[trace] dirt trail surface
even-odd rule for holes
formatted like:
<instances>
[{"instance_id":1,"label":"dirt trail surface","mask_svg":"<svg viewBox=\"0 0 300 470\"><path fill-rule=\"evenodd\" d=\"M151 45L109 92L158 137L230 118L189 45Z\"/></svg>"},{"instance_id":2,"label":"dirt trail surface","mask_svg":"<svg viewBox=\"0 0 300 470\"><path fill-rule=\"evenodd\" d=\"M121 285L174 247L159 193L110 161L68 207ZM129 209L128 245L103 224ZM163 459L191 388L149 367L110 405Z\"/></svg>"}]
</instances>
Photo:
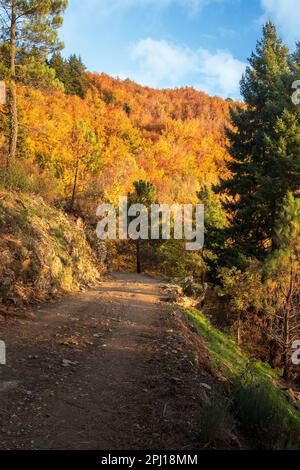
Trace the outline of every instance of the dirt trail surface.
<instances>
[{"instance_id":1,"label":"dirt trail surface","mask_svg":"<svg viewBox=\"0 0 300 470\"><path fill-rule=\"evenodd\" d=\"M7 344L7 365L0 368L0 449L134 449L192 449L197 447L199 402L203 395L198 384L205 379L208 384L209 373L196 371L194 353L190 351L183 333L178 329L169 307L160 302L159 282L147 277L125 274L115 276L94 290L66 298L60 302L40 306L30 319L1 319L0 324L0 338Z\"/></svg>"}]
</instances>

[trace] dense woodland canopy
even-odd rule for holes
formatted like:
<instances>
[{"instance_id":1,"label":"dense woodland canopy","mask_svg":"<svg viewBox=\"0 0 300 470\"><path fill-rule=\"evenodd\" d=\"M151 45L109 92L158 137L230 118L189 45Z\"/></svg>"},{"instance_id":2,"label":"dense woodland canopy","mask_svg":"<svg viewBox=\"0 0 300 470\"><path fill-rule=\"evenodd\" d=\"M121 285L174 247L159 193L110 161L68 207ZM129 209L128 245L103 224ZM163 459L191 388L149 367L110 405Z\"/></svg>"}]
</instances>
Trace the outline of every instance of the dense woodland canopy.
<instances>
[{"instance_id":1,"label":"dense woodland canopy","mask_svg":"<svg viewBox=\"0 0 300 470\"><path fill-rule=\"evenodd\" d=\"M18 153L18 161L24 166L32 164L41 175L61 190L52 197L67 199L71 194L75 163L78 144L72 148L71 141L83 138L85 132L94 133L94 142L89 144L89 156L79 155L81 161L76 203L84 202L87 197L97 198L100 191L112 202L132 189L133 182L144 178L157 186L160 201L195 202L196 191L204 184L217 183L220 176L226 176L227 170L225 164L227 155L224 129L229 117L229 103L219 98L212 98L191 88L159 91L142 87L128 80L124 81L114 79L103 74L88 74L89 84L84 99L60 92L21 85L18 90L21 126ZM86 130L78 128L80 122L85 124ZM6 151L4 141L2 148L3 155ZM3 118L1 126L6 126Z\"/></svg>"}]
</instances>

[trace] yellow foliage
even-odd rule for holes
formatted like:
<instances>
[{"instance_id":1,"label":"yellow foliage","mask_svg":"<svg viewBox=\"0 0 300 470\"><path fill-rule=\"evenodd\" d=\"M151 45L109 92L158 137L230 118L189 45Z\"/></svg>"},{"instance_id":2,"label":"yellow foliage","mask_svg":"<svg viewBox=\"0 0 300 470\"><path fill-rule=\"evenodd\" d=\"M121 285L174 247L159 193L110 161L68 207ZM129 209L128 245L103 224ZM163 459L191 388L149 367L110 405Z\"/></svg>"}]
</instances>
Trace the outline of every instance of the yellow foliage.
<instances>
[{"instance_id":1,"label":"yellow foliage","mask_svg":"<svg viewBox=\"0 0 300 470\"><path fill-rule=\"evenodd\" d=\"M134 180L144 179L157 185L159 199L163 202L194 202L196 193L203 184L217 183L220 177L227 177L225 163L228 158L224 128L228 120L229 104L218 98L211 98L190 88L178 90L155 90L141 87L127 80L123 81L113 79L105 75L89 75L91 87L84 100L74 96L68 96L61 92L47 93L39 90L23 87L18 90L21 124L25 138L24 156L28 162L38 164L40 170L54 173L61 189L61 198L71 198L75 183L77 194L84 199L85 194L90 194L95 187L95 199L101 192L108 201L117 202L118 197L131 191Z\"/></svg>"}]
</instances>

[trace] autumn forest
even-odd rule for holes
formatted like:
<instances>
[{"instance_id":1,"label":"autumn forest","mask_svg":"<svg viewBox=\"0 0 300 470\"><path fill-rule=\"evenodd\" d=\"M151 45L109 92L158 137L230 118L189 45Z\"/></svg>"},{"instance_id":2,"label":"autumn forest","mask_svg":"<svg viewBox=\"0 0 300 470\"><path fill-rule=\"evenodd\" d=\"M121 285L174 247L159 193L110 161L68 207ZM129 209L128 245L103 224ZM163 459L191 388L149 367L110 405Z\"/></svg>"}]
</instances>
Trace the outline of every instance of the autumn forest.
<instances>
[{"instance_id":1,"label":"autumn forest","mask_svg":"<svg viewBox=\"0 0 300 470\"><path fill-rule=\"evenodd\" d=\"M94 343L105 336L101 359L124 385L124 395L132 410L124 412L114 384L108 382L105 366L94 374L95 386L107 407L109 395L120 416L120 430L111 430L111 442L101 435L100 422L109 428L112 418L104 413L87 443L75 439L74 446L81 449L128 448L201 449L300 449L300 196L300 100L298 94L300 74L300 41L291 52L271 21L265 22L240 84L241 100L211 96L192 87L153 88L103 73L89 72L77 51L66 59L59 37L68 1L64 0L0 0L0 77L2 88L0 111L0 339L12 343L15 371L23 348L32 360L66 348L56 361L62 363L63 370L84 383L88 376L79 376L76 364L93 359L85 354L100 354ZM186 251L184 240L98 240L96 234L98 204L110 203L116 207L121 196L142 204L205 204L205 244L200 251ZM19 411L24 433L19 433L11 421L1 432L0 449L73 449L72 438L80 427L85 430L87 409L77 422L45 397L50 416L60 413L72 423L58 443L41 413L35 433L30 408ZM136 358L123 355L131 349L149 355L156 342L161 362L155 366L162 381L173 380L173 386L144 384L152 414L143 414L140 395L128 388L124 370L137 370ZM0 371L0 394L11 413L22 389L17 387L6 396L6 385L20 379L10 375L9 362ZM37 359L33 366L36 382L30 383L31 369L24 367L28 401L34 398L40 378ZM63 328L49 320L47 334L39 322L48 320L53 301L65 319ZM147 423L139 429L139 440L130 442L128 426L138 420ZM131 321L154 335L147 340L126 329ZM86 328L84 336L71 330L74 315ZM89 390L90 408L96 415L100 405ZM99 295L97 308L79 296ZM49 381L63 383L51 364ZM157 418L154 402L162 400L162 418ZM51 396L72 392L57 386ZM141 378L157 373L150 367ZM156 300L162 306L159 318L156 312ZM129 343L115 344L128 336ZM65 338L56 339L66 327ZM111 326L117 316L120 326ZM20 338L23 323L23 346ZM141 379L133 374L132 381Z\"/></svg>"}]
</instances>

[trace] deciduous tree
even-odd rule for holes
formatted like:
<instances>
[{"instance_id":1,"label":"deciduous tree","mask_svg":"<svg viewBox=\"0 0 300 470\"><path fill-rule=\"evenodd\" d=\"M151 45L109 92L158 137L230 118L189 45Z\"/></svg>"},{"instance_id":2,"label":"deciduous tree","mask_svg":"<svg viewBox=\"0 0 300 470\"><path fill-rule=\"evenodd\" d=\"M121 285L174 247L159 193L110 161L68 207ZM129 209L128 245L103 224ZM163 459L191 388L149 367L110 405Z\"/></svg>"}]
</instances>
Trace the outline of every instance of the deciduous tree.
<instances>
[{"instance_id":1,"label":"deciduous tree","mask_svg":"<svg viewBox=\"0 0 300 470\"><path fill-rule=\"evenodd\" d=\"M45 59L50 50L59 47L59 43L57 34L57 30L62 24L62 13L67 6L67 0L0 0L0 14L2 30L2 42L9 44L9 103L10 123L9 150L7 160L7 169L9 169L13 162L15 157L17 145L19 124L18 120L17 97L17 91L16 84L17 80L16 67L16 59L18 55L36 56L38 54L43 55Z\"/></svg>"}]
</instances>

